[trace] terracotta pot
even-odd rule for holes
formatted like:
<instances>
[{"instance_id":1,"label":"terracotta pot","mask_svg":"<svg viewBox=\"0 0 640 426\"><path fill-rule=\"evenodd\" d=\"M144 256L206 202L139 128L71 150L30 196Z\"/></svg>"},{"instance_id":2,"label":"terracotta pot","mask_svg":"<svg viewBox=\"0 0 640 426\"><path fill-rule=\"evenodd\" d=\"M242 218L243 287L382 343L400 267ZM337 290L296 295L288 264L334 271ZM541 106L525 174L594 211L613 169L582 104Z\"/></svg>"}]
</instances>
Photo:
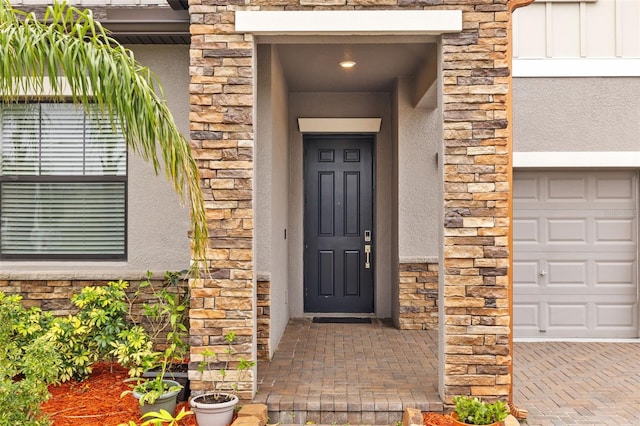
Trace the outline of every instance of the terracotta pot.
<instances>
[{"instance_id":1,"label":"terracotta pot","mask_svg":"<svg viewBox=\"0 0 640 426\"><path fill-rule=\"evenodd\" d=\"M470 425L470 424L459 421L458 418L457 414L453 411L451 414L452 423L456 426L479 426L477 425ZM494 423L484 426L504 426L504 422L494 422Z\"/></svg>"}]
</instances>

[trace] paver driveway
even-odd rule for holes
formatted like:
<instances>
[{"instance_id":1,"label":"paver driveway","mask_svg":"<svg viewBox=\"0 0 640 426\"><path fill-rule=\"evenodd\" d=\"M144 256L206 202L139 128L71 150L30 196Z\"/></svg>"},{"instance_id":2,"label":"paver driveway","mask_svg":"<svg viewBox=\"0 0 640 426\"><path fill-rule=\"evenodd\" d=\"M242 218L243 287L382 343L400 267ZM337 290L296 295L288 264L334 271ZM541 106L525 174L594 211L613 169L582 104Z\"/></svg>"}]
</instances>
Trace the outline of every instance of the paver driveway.
<instances>
[{"instance_id":1,"label":"paver driveway","mask_svg":"<svg viewBox=\"0 0 640 426\"><path fill-rule=\"evenodd\" d=\"M626 343L584 342L515 342L514 347L514 401L516 405L529 411L528 426L542 425L640 425L640 342Z\"/></svg>"}]
</instances>

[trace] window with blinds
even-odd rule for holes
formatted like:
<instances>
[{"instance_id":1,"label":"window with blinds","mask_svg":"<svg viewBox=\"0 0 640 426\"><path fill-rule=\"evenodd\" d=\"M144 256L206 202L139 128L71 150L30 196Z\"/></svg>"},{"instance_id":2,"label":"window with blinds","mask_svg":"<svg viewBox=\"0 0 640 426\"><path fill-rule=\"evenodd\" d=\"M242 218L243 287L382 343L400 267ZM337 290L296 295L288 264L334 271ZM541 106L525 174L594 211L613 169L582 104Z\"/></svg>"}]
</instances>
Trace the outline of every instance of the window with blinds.
<instances>
[{"instance_id":1,"label":"window with blinds","mask_svg":"<svg viewBox=\"0 0 640 426\"><path fill-rule=\"evenodd\" d=\"M125 259L126 253L127 148L117 123L112 123L107 116L96 110L87 115L81 107L62 103L2 104L0 110L0 258L29 260L82 259Z\"/></svg>"}]
</instances>

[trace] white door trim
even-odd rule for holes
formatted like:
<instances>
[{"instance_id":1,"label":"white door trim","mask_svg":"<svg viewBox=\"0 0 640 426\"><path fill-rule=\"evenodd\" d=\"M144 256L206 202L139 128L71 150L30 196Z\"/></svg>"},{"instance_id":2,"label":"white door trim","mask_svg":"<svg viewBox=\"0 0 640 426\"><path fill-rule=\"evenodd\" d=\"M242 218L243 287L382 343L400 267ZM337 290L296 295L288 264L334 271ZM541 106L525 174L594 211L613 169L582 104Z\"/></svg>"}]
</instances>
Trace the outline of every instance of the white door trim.
<instances>
[{"instance_id":1,"label":"white door trim","mask_svg":"<svg viewBox=\"0 0 640 426\"><path fill-rule=\"evenodd\" d=\"M588 152L513 152L513 167L518 168L552 168L556 167L569 168L618 168L622 167L631 168L640 168L640 151L605 151L597 152L592 151Z\"/></svg>"}]
</instances>

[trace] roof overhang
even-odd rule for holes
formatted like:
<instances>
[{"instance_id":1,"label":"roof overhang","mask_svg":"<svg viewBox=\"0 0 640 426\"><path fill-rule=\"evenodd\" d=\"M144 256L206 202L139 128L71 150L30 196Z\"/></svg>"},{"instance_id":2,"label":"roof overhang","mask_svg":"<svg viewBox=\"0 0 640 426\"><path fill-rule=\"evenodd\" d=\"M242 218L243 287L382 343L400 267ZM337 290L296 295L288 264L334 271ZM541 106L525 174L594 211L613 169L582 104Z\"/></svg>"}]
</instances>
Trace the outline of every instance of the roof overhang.
<instances>
[{"instance_id":1,"label":"roof overhang","mask_svg":"<svg viewBox=\"0 0 640 426\"><path fill-rule=\"evenodd\" d=\"M102 20L102 25L111 32L111 36L123 44L190 44L190 18L188 10L175 10L167 8L115 8L106 10L106 18Z\"/></svg>"}]
</instances>

